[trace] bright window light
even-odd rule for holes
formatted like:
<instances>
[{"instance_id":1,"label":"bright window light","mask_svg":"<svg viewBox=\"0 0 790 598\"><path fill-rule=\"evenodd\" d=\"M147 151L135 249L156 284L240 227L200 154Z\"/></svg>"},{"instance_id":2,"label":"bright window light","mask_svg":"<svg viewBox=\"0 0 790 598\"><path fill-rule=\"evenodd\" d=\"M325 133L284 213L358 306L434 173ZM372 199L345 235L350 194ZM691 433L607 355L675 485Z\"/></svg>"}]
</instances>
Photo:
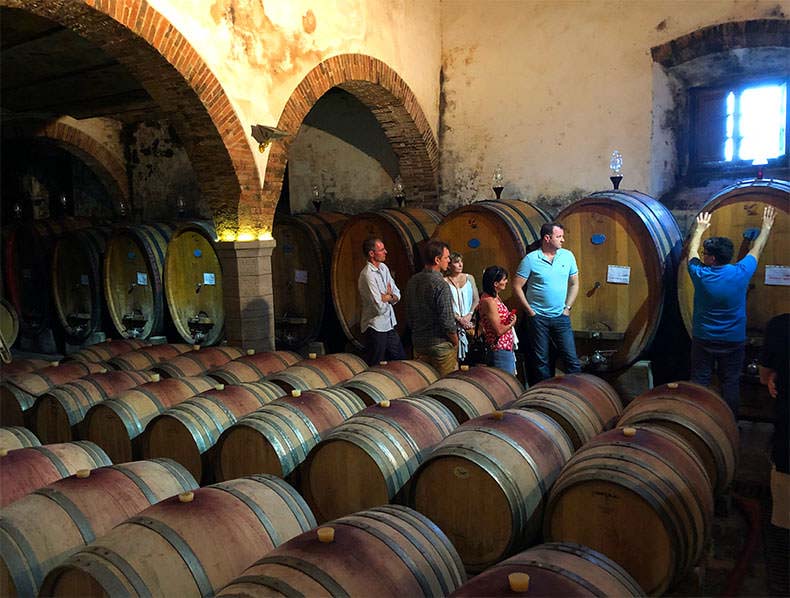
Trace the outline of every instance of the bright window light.
<instances>
[{"instance_id":1,"label":"bright window light","mask_svg":"<svg viewBox=\"0 0 790 598\"><path fill-rule=\"evenodd\" d=\"M746 88L738 92L729 92L726 97L727 116L726 129L726 136L724 148L724 161L741 160L770 159L785 155L787 84L773 84Z\"/></svg>"}]
</instances>

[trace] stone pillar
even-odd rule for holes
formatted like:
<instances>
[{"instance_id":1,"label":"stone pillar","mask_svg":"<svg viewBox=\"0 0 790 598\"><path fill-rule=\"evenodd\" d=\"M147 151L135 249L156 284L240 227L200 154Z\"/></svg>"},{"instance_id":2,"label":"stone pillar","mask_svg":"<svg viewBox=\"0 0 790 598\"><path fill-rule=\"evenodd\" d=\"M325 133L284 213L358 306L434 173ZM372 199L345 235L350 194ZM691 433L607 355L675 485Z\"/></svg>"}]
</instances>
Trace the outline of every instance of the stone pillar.
<instances>
[{"instance_id":1,"label":"stone pillar","mask_svg":"<svg viewBox=\"0 0 790 598\"><path fill-rule=\"evenodd\" d=\"M258 351L269 351L275 349L274 308L271 256L276 244L274 240L216 243L216 251L223 269L223 296L224 300L226 336L228 344Z\"/></svg>"}]
</instances>

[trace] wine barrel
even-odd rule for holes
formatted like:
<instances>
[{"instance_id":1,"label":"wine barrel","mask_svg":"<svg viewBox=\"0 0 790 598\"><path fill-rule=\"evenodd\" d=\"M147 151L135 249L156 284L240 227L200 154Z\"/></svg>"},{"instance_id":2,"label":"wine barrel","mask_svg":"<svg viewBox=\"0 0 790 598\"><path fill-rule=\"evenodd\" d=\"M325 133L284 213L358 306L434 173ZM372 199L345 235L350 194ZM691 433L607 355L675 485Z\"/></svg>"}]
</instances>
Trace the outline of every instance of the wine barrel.
<instances>
[{"instance_id":1,"label":"wine barrel","mask_svg":"<svg viewBox=\"0 0 790 598\"><path fill-rule=\"evenodd\" d=\"M618 564L603 554L581 545L570 543L547 543L533 547L497 564L470 580L449 596L453 598L470 598L482 596L506 596L516 593L526 592L535 596L612 596L637 598L646 595L634 579ZM511 581L511 574L528 576L528 588L519 587L520 578Z\"/></svg>"},{"instance_id":2,"label":"wine barrel","mask_svg":"<svg viewBox=\"0 0 790 598\"><path fill-rule=\"evenodd\" d=\"M421 244L430 238L442 217L435 211L419 208L384 209L374 213L367 213L351 216L335 244L330 275L333 303L340 324L347 338L358 348L363 348L363 343L360 322L361 306L357 283L360 272L367 262L367 256L362 253L362 244L367 238L376 237L383 241L388 251L387 265L400 289L403 293L409 278L423 266L420 251ZM399 327L406 324L405 297L394 306Z\"/></svg>"},{"instance_id":3,"label":"wine barrel","mask_svg":"<svg viewBox=\"0 0 790 598\"><path fill-rule=\"evenodd\" d=\"M441 531L423 515L405 507L392 505L374 508L332 521L331 526L303 533L287 542L259 560L220 592L218 596L372 596L379 598L399 598L405 596L446 596L465 582L466 576L455 549Z\"/></svg>"},{"instance_id":4,"label":"wine barrel","mask_svg":"<svg viewBox=\"0 0 790 598\"><path fill-rule=\"evenodd\" d=\"M296 391L294 395L281 397L246 416L223 432L216 446L215 478L221 481L255 473L265 473L283 477L290 475L305 459L310 451L328 431L342 423L350 417L365 408L365 403L355 394L347 389L337 387L303 392Z\"/></svg>"},{"instance_id":5,"label":"wine barrel","mask_svg":"<svg viewBox=\"0 0 790 598\"><path fill-rule=\"evenodd\" d=\"M332 335L338 328L337 317L332 306L330 284L331 257L337 239L349 216L333 211L293 216L276 216L272 233L276 243L272 256L272 271L274 298L275 332L277 344L296 349L320 338L330 341Z\"/></svg>"},{"instance_id":6,"label":"wine barrel","mask_svg":"<svg viewBox=\"0 0 790 598\"><path fill-rule=\"evenodd\" d=\"M51 281L55 312L58 323L64 330L68 341L76 345L81 344L93 334L102 330L107 315L102 286L102 277L101 268L106 248L106 244L111 232L111 227L97 227L74 231L63 236L55 242L51 266Z\"/></svg>"},{"instance_id":7,"label":"wine barrel","mask_svg":"<svg viewBox=\"0 0 790 598\"><path fill-rule=\"evenodd\" d=\"M32 446L11 451L0 459L0 508L42 487L74 474L80 470L112 465L112 461L102 449L90 442L80 441L42 446Z\"/></svg>"},{"instance_id":8,"label":"wine barrel","mask_svg":"<svg viewBox=\"0 0 790 598\"><path fill-rule=\"evenodd\" d=\"M53 388L38 399L34 408L35 428L38 435L44 443L67 442L75 439L80 436L76 427L81 424L90 407L116 395L123 391L152 381L149 373L130 371L115 371L90 376Z\"/></svg>"},{"instance_id":9,"label":"wine barrel","mask_svg":"<svg viewBox=\"0 0 790 598\"><path fill-rule=\"evenodd\" d=\"M367 364L358 356L348 353L339 353L315 357L301 361L294 365L268 376L269 381L281 387L287 394L294 390L307 390L332 386L350 379L357 374L367 369Z\"/></svg>"},{"instance_id":10,"label":"wine barrel","mask_svg":"<svg viewBox=\"0 0 790 598\"><path fill-rule=\"evenodd\" d=\"M86 414L83 427L85 437L104 449L114 462L125 462L141 457L139 439L147 424L158 415L186 400L209 390L219 388L219 383L209 377L201 376L159 380L155 377L153 381L122 392L114 397L94 405Z\"/></svg>"},{"instance_id":11,"label":"wine barrel","mask_svg":"<svg viewBox=\"0 0 790 598\"><path fill-rule=\"evenodd\" d=\"M164 285L169 311L179 336L187 343L195 343L207 346L216 344L223 338L225 316L223 299L222 268L214 246L217 236L213 224L207 221L196 221L183 224L175 230L168 244L164 270Z\"/></svg>"},{"instance_id":12,"label":"wine barrel","mask_svg":"<svg viewBox=\"0 0 790 598\"><path fill-rule=\"evenodd\" d=\"M781 180L750 180L737 183L720 191L702 206L700 212L712 212L711 224L704 234L705 238L719 236L731 238L735 246L734 262L743 258L751 247L751 241L760 231L764 206L774 206L777 212L775 222L758 264L757 270L752 278L747 296L747 338L761 341L765 335L765 326L772 317L790 311L790 298L786 287L767 278L771 271L768 267L787 266L787 257L790 253L787 237L790 232L790 182ZM687 268L679 268L677 281L680 310L687 331L691 336L694 289ZM683 248L683 257L687 256L691 230Z\"/></svg>"},{"instance_id":13,"label":"wine barrel","mask_svg":"<svg viewBox=\"0 0 790 598\"><path fill-rule=\"evenodd\" d=\"M566 227L566 247L580 260L581 282L579 297L570 316L579 357L598 371L617 371L631 365L650 347L659 328L665 308L669 305L668 314L676 310L676 301L673 293L682 240L679 228L671 212L655 199L637 191L612 190L593 193L570 205L560 213L557 219Z\"/></svg>"},{"instance_id":14,"label":"wine barrel","mask_svg":"<svg viewBox=\"0 0 790 598\"><path fill-rule=\"evenodd\" d=\"M89 226L89 221L75 218L65 218L57 220L39 220L19 225L10 229L5 237L5 255L6 295L18 314L21 333L30 336L36 336L54 324L52 316L51 283L50 269L54 246L56 239L68 231L75 230Z\"/></svg>"},{"instance_id":15,"label":"wine barrel","mask_svg":"<svg viewBox=\"0 0 790 598\"><path fill-rule=\"evenodd\" d=\"M420 394L436 399L451 411L459 423L503 408L518 398L525 389L516 377L500 369L482 366L468 368L464 365L462 370L458 370L440 379L425 389Z\"/></svg>"},{"instance_id":16,"label":"wine barrel","mask_svg":"<svg viewBox=\"0 0 790 598\"><path fill-rule=\"evenodd\" d=\"M405 503L428 517L446 534L458 551L466 570L478 572L529 546L541 531L543 508L549 490L573 452L573 446L559 424L545 414L532 410L511 409L471 419L460 426L440 442L412 477L403 492Z\"/></svg>"},{"instance_id":17,"label":"wine barrel","mask_svg":"<svg viewBox=\"0 0 790 598\"><path fill-rule=\"evenodd\" d=\"M332 430L309 454L303 465L301 491L317 518L321 522L390 502L396 495L437 443L445 437L456 427L457 423L451 412L440 403L427 397L420 396L397 399L368 407Z\"/></svg>"},{"instance_id":18,"label":"wine barrel","mask_svg":"<svg viewBox=\"0 0 790 598\"><path fill-rule=\"evenodd\" d=\"M83 363L76 362L59 365L57 361L50 366L30 372L4 376L3 382L0 386L0 426L23 426L26 422L32 424L32 413L31 408L39 397L58 385L64 384L88 375L106 372L106 368L103 364Z\"/></svg>"},{"instance_id":19,"label":"wine barrel","mask_svg":"<svg viewBox=\"0 0 790 598\"><path fill-rule=\"evenodd\" d=\"M108 533L112 528L154 504L174 495L191 491L197 488L197 484L183 468L168 460L136 462L83 471L37 491L4 509L3 524L0 528L0 595L35 596L40 587L43 595L52 595L40 585L47 574L70 554Z\"/></svg>"},{"instance_id":20,"label":"wine barrel","mask_svg":"<svg viewBox=\"0 0 790 598\"><path fill-rule=\"evenodd\" d=\"M164 377L174 378L201 375L209 370L245 355L244 350L234 347L210 347L202 348L196 344L194 350L185 353L169 360L159 363L151 368Z\"/></svg>"},{"instance_id":21,"label":"wine barrel","mask_svg":"<svg viewBox=\"0 0 790 598\"><path fill-rule=\"evenodd\" d=\"M0 451L4 450L7 451L22 448L40 446L41 444L39 440L32 431L24 427L12 426L10 427L0 427Z\"/></svg>"},{"instance_id":22,"label":"wine barrel","mask_svg":"<svg viewBox=\"0 0 790 598\"><path fill-rule=\"evenodd\" d=\"M623 410L622 403L619 396L613 387L600 378L589 374L570 374L545 380L531 387L512 404L511 408L528 408L543 412L560 424L572 443L575 451L593 437L614 427Z\"/></svg>"},{"instance_id":23,"label":"wine barrel","mask_svg":"<svg viewBox=\"0 0 790 598\"><path fill-rule=\"evenodd\" d=\"M647 425L637 428L618 428L601 434L582 447L562 470L549 495L544 514L544 540L579 543L601 552L619 564L631 574L648 595L660 595L698 561L708 540L713 513L713 499L710 482L704 467L691 446L683 438L660 426Z\"/></svg>"},{"instance_id":24,"label":"wine barrel","mask_svg":"<svg viewBox=\"0 0 790 598\"><path fill-rule=\"evenodd\" d=\"M719 395L706 387L690 382L680 381L665 384L644 393L629 404L617 425L622 426L649 423L667 427L684 438L694 449L702 461L713 484L714 493L722 494L733 480L738 452L739 431L732 411Z\"/></svg>"},{"instance_id":25,"label":"wine barrel","mask_svg":"<svg viewBox=\"0 0 790 598\"><path fill-rule=\"evenodd\" d=\"M493 264L497 264L507 269L511 277L515 275L518 265L532 244L540 239L540 227L551 220L551 216L536 205L522 200L487 200L460 207L446 215L435 231L433 236L451 244L453 250L462 253L465 271L471 273L480 285L484 269ZM509 307L516 307L509 287L500 295Z\"/></svg>"},{"instance_id":26,"label":"wine barrel","mask_svg":"<svg viewBox=\"0 0 790 598\"><path fill-rule=\"evenodd\" d=\"M13 306L9 302L0 297L0 349L1 347L5 356L10 357L10 350L16 341L19 331L19 321L17 313ZM3 359L2 366L5 371L6 364Z\"/></svg>"},{"instance_id":27,"label":"wine barrel","mask_svg":"<svg viewBox=\"0 0 790 598\"><path fill-rule=\"evenodd\" d=\"M23 373L30 372L50 366L52 362L47 360L31 358L23 358L21 359L13 359L13 361L9 363L4 363L0 362L0 378L4 379L9 376Z\"/></svg>"},{"instance_id":28,"label":"wine barrel","mask_svg":"<svg viewBox=\"0 0 790 598\"><path fill-rule=\"evenodd\" d=\"M69 360L95 363L108 361L120 355L149 346L146 341L134 339L129 339L117 340L109 339L106 341L88 346L68 355Z\"/></svg>"},{"instance_id":29,"label":"wine barrel","mask_svg":"<svg viewBox=\"0 0 790 598\"><path fill-rule=\"evenodd\" d=\"M116 331L124 338L146 338L163 333L165 321L164 295L162 277L167 245L172 233L170 226L160 224L130 226L117 229L107 243L104 265L104 291L111 319Z\"/></svg>"},{"instance_id":30,"label":"wine barrel","mask_svg":"<svg viewBox=\"0 0 790 598\"><path fill-rule=\"evenodd\" d=\"M212 472L213 448L222 433L241 418L284 394L281 388L269 382L259 382L224 387L218 390L208 391L185 401L157 416L148 425L142 437L142 453L146 458L169 457L184 465L196 478L205 484L210 478Z\"/></svg>"},{"instance_id":31,"label":"wine barrel","mask_svg":"<svg viewBox=\"0 0 790 598\"><path fill-rule=\"evenodd\" d=\"M352 378L341 385L358 395L364 402L368 406L387 400L418 394L431 384L437 381L439 375L433 367L423 362L414 360L383 362L379 365L357 374Z\"/></svg>"},{"instance_id":32,"label":"wine barrel","mask_svg":"<svg viewBox=\"0 0 790 598\"><path fill-rule=\"evenodd\" d=\"M271 476L253 476L199 489L192 493L164 500L123 523L91 545L78 551L48 575L42 586L43 595L115 596L124 595L149 596L212 596L262 556L289 539L312 528L316 522L302 498L283 481Z\"/></svg>"},{"instance_id":33,"label":"wine barrel","mask_svg":"<svg viewBox=\"0 0 790 598\"><path fill-rule=\"evenodd\" d=\"M164 361L172 359L189 351L193 350L193 346L184 344L161 344L163 345L148 346L121 354L109 360L107 365L117 370L146 370Z\"/></svg>"},{"instance_id":34,"label":"wine barrel","mask_svg":"<svg viewBox=\"0 0 790 598\"><path fill-rule=\"evenodd\" d=\"M248 354L208 371L207 375L225 384L238 384L263 381L269 375L280 371L302 360L299 354L288 351L273 351L254 354L254 350L248 350Z\"/></svg>"}]
</instances>

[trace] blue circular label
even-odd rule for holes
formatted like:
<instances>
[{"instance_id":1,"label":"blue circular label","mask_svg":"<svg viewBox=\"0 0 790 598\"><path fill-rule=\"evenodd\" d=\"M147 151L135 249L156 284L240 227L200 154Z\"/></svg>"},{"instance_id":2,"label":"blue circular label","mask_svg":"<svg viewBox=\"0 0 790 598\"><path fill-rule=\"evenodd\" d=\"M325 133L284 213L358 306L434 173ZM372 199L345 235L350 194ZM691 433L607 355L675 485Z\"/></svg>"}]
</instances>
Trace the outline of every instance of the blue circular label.
<instances>
[{"instance_id":1,"label":"blue circular label","mask_svg":"<svg viewBox=\"0 0 790 598\"><path fill-rule=\"evenodd\" d=\"M480 244L480 240L476 238L471 238L467 243L467 244L470 248L475 249L479 247L481 243Z\"/></svg>"},{"instance_id":2,"label":"blue circular label","mask_svg":"<svg viewBox=\"0 0 790 598\"><path fill-rule=\"evenodd\" d=\"M193 252L194 257L200 257L202 256L202 252L201 250L196 248Z\"/></svg>"},{"instance_id":3,"label":"blue circular label","mask_svg":"<svg viewBox=\"0 0 790 598\"><path fill-rule=\"evenodd\" d=\"M754 241L759 235L760 229L758 228L748 228L744 230L743 235L744 239L746 239L750 241Z\"/></svg>"},{"instance_id":4,"label":"blue circular label","mask_svg":"<svg viewBox=\"0 0 790 598\"><path fill-rule=\"evenodd\" d=\"M591 242L595 245L599 245L603 244L606 240L606 235L604 234L594 234L591 238Z\"/></svg>"}]
</instances>

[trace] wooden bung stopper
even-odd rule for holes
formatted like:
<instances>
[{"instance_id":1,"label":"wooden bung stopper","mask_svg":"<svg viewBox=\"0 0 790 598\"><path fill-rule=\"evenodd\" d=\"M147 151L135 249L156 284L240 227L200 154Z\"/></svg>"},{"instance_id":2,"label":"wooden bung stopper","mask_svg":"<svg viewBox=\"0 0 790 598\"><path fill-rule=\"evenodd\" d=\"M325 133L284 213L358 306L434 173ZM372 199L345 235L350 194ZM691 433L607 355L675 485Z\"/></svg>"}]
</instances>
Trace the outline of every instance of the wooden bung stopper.
<instances>
[{"instance_id":1,"label":"wooden bung stopper","mask_svg":"<svg viewBox=\"0 0 790 598\"><path fill-rule=\"evenodd\" d=\"M313 360L317 358L317 354L315 353L309 353L308 356L309 359Z\"/></svg>"},{"instance_id":2,"label":"wooden bung stopper","mask_svg":"<svg viewBox=\"0 0 790 598\"><path fill-rule=\"evenodd\" d=\"M91 469L80 469L75 474L77 478L84 479L89 477L91 473Z\"/></svg>"},{"instance_id":3,"label":"wooden bung stopper","mask_svg":"<svg viewBox=\"0 0 790 598\"><path fill-rule=\"evenodd\" d=\"M0 449L0 458L7 456L9 449L7 448L4 448Z\"/></svg>"},{"instance_id":4,"label":"wooden bung stopper","mask_svg":"<svg viewBox=\"0 0 790 598\"><path fill-rule=\"evenodd\" d=\"M246 355L250 356L255 355L255 349L247 349L246 351Z\"/></svg>"},{"instance_id":5,"label":"wooden bung stopper","mask_svg":"<svg viewBox=\"0 0 790 598\"><path fill-rule=\"evenodd\" d=\"M195 343L192 347L193 350L195 351L199 351L201 347L200 345L196 344Z\"/></svg>"},{"instance_id":6,"label":"wooden bung stopper","mask_svg":"<svg viewBox=\"0 0 790 598\"><path fill-rule=\"evenodd\" d=\"M220 391L224 390L225 389L225 385L221 383L219 384L217 384L215 388Z\"/></svg>"},{"instance_id":7,"label":"wooden bung stopper","mask_svg":"<svg viewBox=\"0 0 790 598\"><path fill-rule=\"evenodd\" d=\"M317 529L317 534L318 538L321 543L332 543L334 540L335 530L331 527L321 527Z\"/></svg>"},{"instance_id":8,"label":"wooden bung stopper","mask_svg":"<svg viewBox=\"0 0 790 598\"><path fill-rule=\"evenodd\" d=\"M469 365L464 364L460 366L460 370L463 371L469 371L470 368Z\"/></svg>"},{"instance_id":9,"label":"wooden bung stopper","mask_svg":"<svg viewBox=\"0 0 790 598\"><path fill-rule=\"evenodd\" d=\"M529 589L530 576L527 573L515 572L508 575L508 580L511 591L521 593L526 593Z\"/></svg>"},{"instance_id":10,"label":"wooden bung stopper","mask_svg":"<svg viewBox=\"0 0 790 598\"><path fill-rule=\"evenodd\" d=\"M151 373L150 376L151 382L159 382L161 379L161 377L159 373Z\"/></svg>"},{"instance_id":11,"label":"wooden bung stopper","mask_svg":"<svg viewBox=\"0 0 790 598\"><path fill-rule=\"evenodd\" d=\"M50 361L50 366L53 367L57 367L61 364L60 363L59 361L52 361L51 363Z\"/></svg>"},{"instance_id":12,"label":"wooden bung stopper","mask_svg":"<svg viewBox=\"0 0 790 598\"><path fill-rule=\"evenodd\" d=\"M622 431L624 436L628 437L632 437L636 435L637 430L633 427L624 427Z\"/></svg>"},{"instance_id":13,"label":"wooden bung stopper","mask_svg":"<svg viewBox=\"0 0 790 598\"><path fill-rule=\"evenodd\" d=\"M680 385L676 382L672 382L667 384L667 387L671 389L677 389L679 386Z\"/></svg>"},{"instance_id":14,"label":"wooden bung stopper","mask_svg":"<svg viewBox=\"0 0 790 598\"><path fill-rule=\"evenodd\" d=\"M190 491L191 492L180 493L178 496L179 501L182 503L188 503L193 501L194 499L194 492Z\"/></svg>"},{"instance_id":15,"label":"wooden bung stopper","mask_svg":"<svg viewBox=\"0 0 790 598\"><path fill-rule=\"evenodd\" d=\"M101 368L99 368L98 373L107 373L108 371L108 369L103 367Z\"/></svg>"},{"instance_id":16,"label":"wooden bung stopper","mask_svg":"<svg viewBox=\"0 0 790 598\"><path fill-rule=\"evenodd\" d=\"M385 408L389 408L391 404L389 399L383 399L379 404L380 407Z\"/></svg>"},{"instance_id":17,"label":"wooden bung stopper","mask_svg":"<svg viewBox=\"0 0 790 598\"><path fill-rule=\"evenodd\" d=\"M299 389L294 389L291 391L291 395L293 398L297 398L301 396L301 390Z\"/></svg>"},{"instance_id":18,"label":"wooden bung stopper","mask_svg":"<svg viewBox=\"0 0 790 598\"><path fill-rule=\"evenodd\" d=\"M383 366L388 364L388 361L384 360L379 362L380 363L378 364Z\"/></svg>"},{"instance_id":19,"label":"wooden bung stopper","mask_svg":"<svg viewBox=\"0 0 790 598\"><path fill-rule=\"evenodd\" d=\"M493 419L498 420L502 420L504 417L504 412L498 410L493 412L492 411L492 415Z\"/></svg>"}]
</instances>

